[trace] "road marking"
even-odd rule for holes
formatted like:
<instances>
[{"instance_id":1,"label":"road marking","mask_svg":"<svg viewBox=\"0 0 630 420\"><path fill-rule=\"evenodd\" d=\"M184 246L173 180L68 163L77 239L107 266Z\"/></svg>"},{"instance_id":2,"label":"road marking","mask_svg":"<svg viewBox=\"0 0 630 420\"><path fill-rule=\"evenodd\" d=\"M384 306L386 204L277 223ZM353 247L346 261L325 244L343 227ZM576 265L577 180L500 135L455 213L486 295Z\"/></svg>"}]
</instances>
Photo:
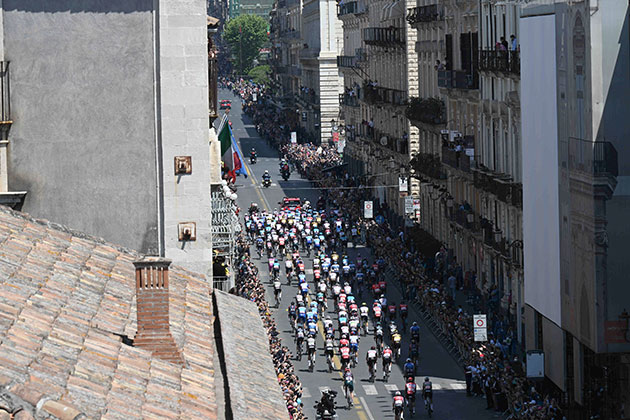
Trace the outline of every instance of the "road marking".
<instances>
[{"instance_id":1,"label":"road marking","mask_svg":"<svg viewBox=\"0 0 630 420\"><path fill-rule=\"evenodd\" d=\"M458 383L453 383L449 384L450 388L454 390L465 390L466 388L466 384Z\"/></svg>"},{"instance_id":2,"label":"road marking","mask_svg":"<svg viewBox=\"0 0 630 420\"><path fill-rule=\"evenodd\" d=\"M440 390L444 387L440 384L432 384L432 389L435 390Z\"/></svg>"},{"instance_id":3,"label":"road marking","mask_svg":"<svg viewBox=\"0 0 630 420\"><path fill-rule=\"evenodd\" d=\"M370 420L375 420L364 398L362 397L359 398L362 404L364 410ZM359 411L359 417L361 417Z\"/></svg>"},{"instance_id":4,"label":"road marking","mask_svg":"<svg viewBox=\"0 0 630 420\"><path fill-rule=\"evenodd\" d=\"M319 387L318 388L320 393L324 392L326 390L332 389L328 386L321 386Z\"/></svg>"},{"instance_id":5,"label":"road marking","mask_svg":"<svg viewBox=\"0 0 630 420\"><path fill-rule=\"evenodd\" d=\"M378 392L375 385L371 385L362 385L363 388L366 395L370 396L371 395L378 395Z\"/></svg>"},{"instance_id":6,"label":"road marking","mask_svg":"<svg viewBox=\"0 0 630 420\"><path fill-rule=\"evenodd\" d=\"M308 388L303 386L302 389L302 398L311 398L312 396Z\"/></svg>"},{"instance_id":7,"label":"road marking","mask_svg":"<svg viewBox=\"0 0 630 420\"><path fill-rule=\"evenodd\" d=\"M314 274L313 273L313 269L305 269L305 274L310 275Z\"/></svg>"},{"instance_id":8,"label":"road marking","mask_svg":"<svg viewBox=\"0 0 630 420\"><path fill-rule=\"evenodd\" d=\"M384 386L388 392L393 393L400 390L396 384L385 384Z\"/></svg>"}]
</instances>

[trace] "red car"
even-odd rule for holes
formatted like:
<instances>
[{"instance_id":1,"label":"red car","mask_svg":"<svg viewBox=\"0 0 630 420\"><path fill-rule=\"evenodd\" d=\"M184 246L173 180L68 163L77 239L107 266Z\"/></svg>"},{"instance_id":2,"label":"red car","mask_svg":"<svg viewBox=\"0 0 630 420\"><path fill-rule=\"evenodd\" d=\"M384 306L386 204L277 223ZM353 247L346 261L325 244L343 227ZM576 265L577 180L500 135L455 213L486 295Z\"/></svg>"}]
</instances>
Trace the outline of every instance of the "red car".
<instances>
[{"instance_id":1,"label":"red car","mask_svg":"<svg viewBox=\"0 0 630 420\"><path fill-rule=\"evenodd\" d=\"M286 211L290 210L293 211L297 210L301 210L301 202L300 198L291 198L285 197L282 202L282 210Z\"/></svg>"}]
</instances>

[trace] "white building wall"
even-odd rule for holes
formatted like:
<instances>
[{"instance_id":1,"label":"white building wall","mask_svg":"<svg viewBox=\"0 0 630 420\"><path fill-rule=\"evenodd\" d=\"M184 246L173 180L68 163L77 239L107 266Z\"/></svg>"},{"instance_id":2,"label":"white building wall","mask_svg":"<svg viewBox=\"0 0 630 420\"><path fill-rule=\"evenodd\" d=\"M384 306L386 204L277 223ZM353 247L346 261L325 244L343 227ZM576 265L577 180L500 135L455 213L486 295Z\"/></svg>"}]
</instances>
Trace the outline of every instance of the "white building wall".
<instances>
[{"instance_id":1,"label":"white building wall","mask_svg":"<svg viewBox=\"0 0 630 420\"><path fill-rule=\"evenodd\" d=\"M160 37L158 46L160 57L159 77L161 106L159 112L162 136L162 157L164 200L164 222L165 256L172 259L174 263L204 274L211 274L210 193L210 176L208 70L206 5L204 0L160 0ZM192 156L192 175L174 176L174 160L175 156ZM178 223L193 221L196 225L196 241L182 242L178 240Z\"/></svg>"}]
</instances>

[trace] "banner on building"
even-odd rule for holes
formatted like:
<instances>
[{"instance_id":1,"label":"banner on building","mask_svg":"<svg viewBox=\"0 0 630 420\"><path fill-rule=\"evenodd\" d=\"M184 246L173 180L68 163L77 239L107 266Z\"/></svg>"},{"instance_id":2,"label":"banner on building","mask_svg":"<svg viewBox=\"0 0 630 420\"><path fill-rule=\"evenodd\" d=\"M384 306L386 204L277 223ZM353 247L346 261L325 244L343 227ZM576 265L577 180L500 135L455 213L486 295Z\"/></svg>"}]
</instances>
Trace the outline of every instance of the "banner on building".
<instances>
[{"instance_id":1,"label":"banner on building","mask_svg":"<svg viewBox=\"0 0 630 420\"><path fill-rule=\"evenodd\" d=\"M474 314L473 317L474 341L477 342L483 342L487 341L487 322L485 314Z\"/></svg>"},{"instance_id":2,"label":"banner on building","mask_svg":"<svg viewBox=\"0 0 630 420\"><path fill-rule=\"evenodd\" d=\"M373 202L371 201L364 201L364 218L367 219L372 219L373 217Z\"/></svg>"},{"instance_id":3,"label":"banner on building","mask_svg":"<svg viewBox=\"0 0 630 420\"><path fill-rule=\"evenodd\" d=\"M408 191L408 178L406 177L399 177L399 192L404 193L402 192L407 193Z\"/></svg>"},{"instance_id":4,"label":"banner on building","mask_svg":"<svg viewBox=\"0 0 630 420\"><path fill-rule=\"evenodd\" d=\"M291 142L292 144L296 144L297 142L297 133L295 132L291 132L291 138L290 136Z\"/></svg>"}]
</instances>

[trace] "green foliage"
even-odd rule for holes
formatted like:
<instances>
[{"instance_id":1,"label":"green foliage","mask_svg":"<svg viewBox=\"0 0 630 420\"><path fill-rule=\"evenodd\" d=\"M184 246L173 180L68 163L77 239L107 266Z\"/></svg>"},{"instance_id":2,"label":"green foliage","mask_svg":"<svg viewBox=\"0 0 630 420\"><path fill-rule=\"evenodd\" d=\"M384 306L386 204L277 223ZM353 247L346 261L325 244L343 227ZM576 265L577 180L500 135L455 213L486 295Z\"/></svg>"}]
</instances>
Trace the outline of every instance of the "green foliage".
<instances>
[{"instance_id":1,"label":"green foliage","mask_svg":"<svg viewBox=\"0 0 630 420\"><path fill-rule=\"evenodd\" d=\"M269 65L260 65L253 68L248 72L248 76L249 76L253 79L255 83L269 85L270 81L269 74L271 73L271 69Z\"/></svg>"},{"instance_id":2,"label":"green foliage","mask_svg":"<svg viewBox=\"0 0 630 420\"><path fill-rule=\"evenodd\" d=\"M234 67L238 73L245 74L252 69L254 60L258 58L260 49L268 39L267 32L267 22L261 17L254 15L241 15L236 18L229 21L225 26L223 37L229 46L232 54L235 58Z\"/></svg>"}]
</instances>

